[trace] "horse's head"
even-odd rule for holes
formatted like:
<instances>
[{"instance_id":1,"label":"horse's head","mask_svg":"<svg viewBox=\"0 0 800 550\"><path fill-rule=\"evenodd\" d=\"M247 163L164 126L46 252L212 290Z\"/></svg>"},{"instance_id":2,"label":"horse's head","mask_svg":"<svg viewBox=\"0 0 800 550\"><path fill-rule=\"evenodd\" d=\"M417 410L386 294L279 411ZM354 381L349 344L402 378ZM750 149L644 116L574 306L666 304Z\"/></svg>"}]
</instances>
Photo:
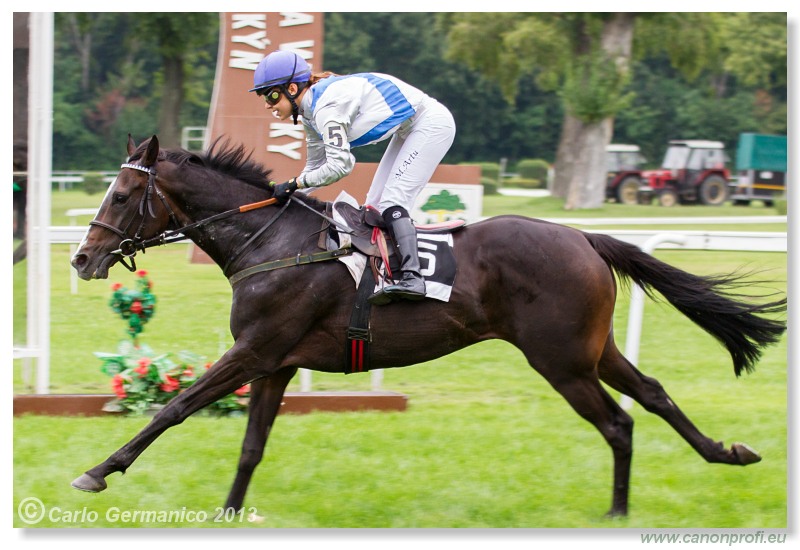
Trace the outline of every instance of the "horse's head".
<instances>
[{"instance_id":1,"label":"horse's head","mask_svg":"<svg viewBox=\"0 0 800 550\"><path fill-rule=\"evenodd\" d=\"M128 144L129 161L123 165L117 177L110 186L90 227L70 262L82 279L107 278L110 267L120 261L130 269L124 258L132 258L141 247L142 242L163 232L174 217L166 200L157 186L157 166L159 158L159 142L155 135L138 149L129 135Z\"/></svg>"}]
</instances>

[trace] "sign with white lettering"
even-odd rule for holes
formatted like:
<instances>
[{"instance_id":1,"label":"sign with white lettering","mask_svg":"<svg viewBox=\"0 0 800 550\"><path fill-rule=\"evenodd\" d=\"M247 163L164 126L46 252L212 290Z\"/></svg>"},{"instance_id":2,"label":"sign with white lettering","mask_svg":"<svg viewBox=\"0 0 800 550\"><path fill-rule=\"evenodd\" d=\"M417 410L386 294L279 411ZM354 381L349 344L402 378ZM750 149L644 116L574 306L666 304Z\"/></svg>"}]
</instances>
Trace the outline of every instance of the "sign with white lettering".
<instances>
[{"instance_id":1,"label":"sign with white lettering","mask_svg":"<svg viewBox=\"0 0 800 550\"><path fill-rule=\"evenodd\" d=\"M269 12L265 13L220 13L220 43L214 89L208 121L207 145L219 137L226 138L233 144L243 143L247 151L252 150L254 159L272 169L272 180L281 181L299 175L305 164L305 135L301 124L295 125L290 121L277 121L262 99L247 91L253 87L253 76L258 63L268 54L277 50L289 50L298 53L312 66L312 71L322 71L323 37L323 13Z\"/></svg>"}]
</instances>

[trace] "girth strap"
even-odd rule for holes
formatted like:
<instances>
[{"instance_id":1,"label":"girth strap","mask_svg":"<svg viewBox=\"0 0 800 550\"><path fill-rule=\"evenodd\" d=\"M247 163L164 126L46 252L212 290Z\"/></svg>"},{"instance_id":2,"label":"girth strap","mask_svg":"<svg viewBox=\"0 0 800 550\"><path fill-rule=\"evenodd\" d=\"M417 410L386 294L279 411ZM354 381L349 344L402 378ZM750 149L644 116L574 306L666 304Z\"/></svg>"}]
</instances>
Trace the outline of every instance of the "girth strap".
<instances>
[{"instance_id":1,"label":"girth strap","mask_svg":"<svg viewBox=\"0 0 800 550\"><path fill-rule=\"evenodd\" d=\"M375 289L375 280L372 269L368 268L364 272L358 287L348 328L346 332L347 340L345 344L346 347L344 373L349 374L369 371L371 366L370 347L371 343L370 320L371 305L368 299Z\"/></svg>"}]
</instances>

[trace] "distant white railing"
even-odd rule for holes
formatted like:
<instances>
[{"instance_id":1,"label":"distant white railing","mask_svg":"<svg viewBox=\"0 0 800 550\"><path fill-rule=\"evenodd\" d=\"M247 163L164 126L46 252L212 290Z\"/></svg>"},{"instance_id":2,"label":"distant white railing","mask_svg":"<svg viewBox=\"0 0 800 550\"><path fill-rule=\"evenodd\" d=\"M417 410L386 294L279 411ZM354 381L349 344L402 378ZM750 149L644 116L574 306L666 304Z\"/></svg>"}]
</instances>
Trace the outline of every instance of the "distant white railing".
<instances>
[{"instance_id":1,"label":"distant white railing","mask_svg":"<svg viewBox=\"0 0 800 550\"><path fill-rule=\"evenodd\" d=\"M677 248L689 250L751 251L788 252L787 232L676 231L672 232L660 230L584 230L603 233L633 244L650 253L657 248ZM643 293L638 286L634 286L631 297L628 332L625 356L635 365L638 359L639 339L641 334ZM705 218L647 218L647 224L708 224L787 223L786 216L769 217ZM88 230L87 226L70 225L66 226L50 226L48 234L50 244L66 244L78 245ZM643 219L613 219L607 218L585 219L565 219L547 220L562 223L589 225L604 225L643 224ZM311 371L301 370L300 375L301 391L311 391ZM95 215L95 209L74 209L66 212L73 223L79 215ZM372 372L372 389L380 389L383 372L379 369ZM14 348L14 358L36 357L24 348ZM73 269L71 273L73 293L77 292L77 277ZM624 395L621 404L628 409L633 403Z\"/></svg>"},{"instance_id":2,"label":"distant white railing","mask_svg":"<svg viewBox=\"0 0 800 550\"><path fill-rule=\"evenodd\" d=\"M694 231L680 230L669 233L682 235L680 242L666 241L659 244L659 248L699 250L736 251L787 252L788 248L787 232L701 231ZM655 231L627 230L586 230L613 236L618 239L638 246L642 248L654 237L668 232L661 230Z\"/></svg>"}]
</instances>

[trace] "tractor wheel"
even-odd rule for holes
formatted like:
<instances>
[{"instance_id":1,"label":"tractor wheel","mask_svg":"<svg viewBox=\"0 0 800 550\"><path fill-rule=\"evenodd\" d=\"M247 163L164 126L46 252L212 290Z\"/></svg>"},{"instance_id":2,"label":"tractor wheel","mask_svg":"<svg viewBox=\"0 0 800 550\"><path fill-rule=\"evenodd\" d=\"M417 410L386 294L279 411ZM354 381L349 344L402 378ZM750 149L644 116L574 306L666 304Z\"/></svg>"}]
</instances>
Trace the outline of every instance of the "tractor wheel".
<instances>
[{"instance_id":1,"label":"tractor wheel","mask_svg":"<svg viewBox=\"0 0 800 550\"><path fill-rule=\"evenodd\" d=\"M679 202L679 198L677 192L673 189L668 188L661 191L658 196L658 200L660 205L666 207L673 207Z\"/></svg>"},{"instance_id":2,"label":"tractor wheel","mask_svg":"<svg viewBox=\"0 0 800 550\"><path fill-rule=\"evenodd\" d=\"M722 177L718 175L712 175L705 179L701 184L699 190L699 197L702 204L716 206L722 205L728 199L728 188L726 180Z\"/></svg>"},{"instance_id":3,"label":"tractor wheel","mask_svg":"<svg viewBox=\"0 0 800 550\"><path fill-rule=\"evenodd\" d=\"M641 187L641 183L638 178L632 177L628 177L621 181L617 187L616 194L617 202L621 204L633 205L637 204L638 200L637 197L639 188Z\"/></svg>"}]
</instances>

